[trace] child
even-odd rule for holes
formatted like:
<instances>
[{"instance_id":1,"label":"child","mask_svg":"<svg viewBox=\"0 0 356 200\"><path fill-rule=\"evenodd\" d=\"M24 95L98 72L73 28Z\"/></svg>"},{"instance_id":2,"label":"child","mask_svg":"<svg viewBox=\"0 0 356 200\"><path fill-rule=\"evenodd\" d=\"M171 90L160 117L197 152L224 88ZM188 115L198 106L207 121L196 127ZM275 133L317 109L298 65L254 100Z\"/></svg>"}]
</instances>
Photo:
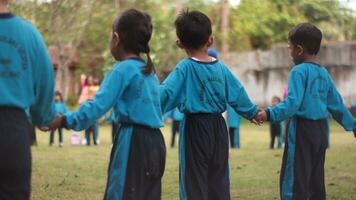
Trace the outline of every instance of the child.
<instances>
[{"instance_id":1,"label":"child","mask_svg":"<svg viewBox=\"0 0 356 200\"><path fill-rule=\"evenodd\" d=\"M227 116L229 131L230 140L230 144L231 148L240 148L240 139L239 134L241 117L239 116L231 106L228 106L227 109Z\"/></svg>"},{"instance_id":2,"label":"child","mask_svg":"<svg viewBox=\"0 0 356 200\"><path fill-rule=\"evenodd\" d=\"M16 16L9 11L7 0L0 0L0 158L1 162L0 167L0 199L22 200L26 200L30 199L31 182L31 153L28 128L28 118L26 115L26 110L29 114L33 125L38 126L45 126L49 125L50 128L57 126L60 118L56 118L56 114L53 103L54 95L54 79L53 68L47 50L46 46L41 35L33 25L19 17Z\"/></svg>"},{"instance_id":3,"label":"child","mask_svg":"<svg viewBox=\"0 0 356 200\"><path fill-rule=\"evenodd\" d=\"M281 199L326 199L324 177L324 168L325 156L327 145L327 133L328 129L327 120L330 112L335 120L344 127L348 131L356 130L356 119L354 119L344 104L342 99L335 86L331 77L326 69L318 63L316 57L319 50L322 37L321 31L313 25L308 23L302 23L293 28L289 33L289 45L291 57L296 65L291 71L289 76L288 91L287 98L275 107L269 108L259 113L259 120L269 120L272 122L280 122L291 117L286 138L286 144L283 158L280 183Z\"/></svg>"},{"instance_id":4,"label":"child","mask_svg":"<svg viewBox=\"0 0 356 200\"><path fill-rule=\"evenodd\" d=\"M56 91L55 94L55 106L56 112L62 115L66 113L67 111L66 105L65 104L63 100L62 94L58 91ZM62 128L58 128L59 138L59 147L63 147L63 135ZM51 130L50 133L49 145L52 146L54 142L54 135L55 131L53 130Z\"/></svg>"},{"instance_id":5,"label":"child","mask_svg":"<svg viewBox=\"0 0 356 200\"><path fill-rule=\"evenodd\" d=\"M172 127L171 129L172 133L171 144L171 148L173 148L175 144L175 138L177 131L179 134L180 124L184 117L184 114L180 112L178 108L176 108L166 113L165 114L163 117L163 121L166 121L167 118L172 118Z\"/></svg>"},{"instance_id":6,"label":"child","mask_svg":"<svg viewBox=\"0 0 356 200\"><path fill-rule=\"evenodd\" d=\"M112 126L111 132L112 144L114 144L114 140L117 135L118 131L119 131L120 125L117 121L114 110L113 110L111 111L110 111L109 115L108 115L104 117L104 121L111 121L111 128Z\"/></svg>"},{"instance_id":7,"label":"child","mask_svg":"<svg viewBox=\"0 0 356 200\"><path fill-rule=\"evenodd\" d=\"M81 106L77 112L69 112L64 115L63 126L76 130L81 130L88 127L111 108L113 108L117 119L121 126L119 135L116 138L112 149L108 171L108 179L104 199L134 199L138 200L151 199L160 199L161 193L161 180L165 166L165 147L164 140L159 128L163 126L161 111L160 107L159 84L150 56L149 42L152 34L152 25L150 15L134 9L130 9L122 13L114 22L111 41L111 52L114 58L120 62L116 64L103 81L98 91L92 101L87 101ZM147 63L140 57L141 53L147 54Z\"/></svg>"},{"instance_id":8,"label":"child","mask_svg":"<svg viewBox=\"0 0 356 200\"><path fill-rule=\"evenodd\" d=\"M220 61L207 55L208 49L213 43L211 23L210 19L204 14L198 11L183 11L177 18L175 22L177 37L178 35L177 46L185 50L189 58L181 60L176 67L167 78L160 87L161 95L161 103L163 112L166 112L178 106L185 115L180 134L179 156L180 164L180 199L200 199L204 200L209 199L230 199L228 156L229 143L226 125L221 113L225 111L227 103L231 106L241 115L248 119L253 119L258 111L257 106L252 103L248 97L243 87L226 66Z\"/></svg>"},{"instance_id":9,"label":"child","mask_svg":"<svg viewBox=\"0 0 356 200\"><path fill-rule=\"evenodd\" d=\"M271 122L270 125L270 134L271 138L270 145L270 149L273 149L274 147L274 143L276 136L278 140L278 148L282 148L283 135L282 132L282 122ZM272 99L272 105L275 106L281 102L280 98L276 96L275 95Z\"/></svg>"}]
</instances>

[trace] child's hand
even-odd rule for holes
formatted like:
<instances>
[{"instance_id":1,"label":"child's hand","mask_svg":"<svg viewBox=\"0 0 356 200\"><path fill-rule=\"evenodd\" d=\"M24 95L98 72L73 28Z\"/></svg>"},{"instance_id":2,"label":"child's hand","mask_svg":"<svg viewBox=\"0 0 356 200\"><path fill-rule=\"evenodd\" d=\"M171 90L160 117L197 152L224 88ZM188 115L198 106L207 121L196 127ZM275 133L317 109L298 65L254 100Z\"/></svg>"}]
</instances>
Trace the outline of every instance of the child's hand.
<instances>
[{"instance_id":1,"label":"child's hand","mask_svg":"<svg viewBox=\"0 0 356 200\"><path fill-rule=\"evenodd\" d=\"M47 131L54 130L58 129L61 125L62 119L63 117L61 115L57 115L54 119L48 126L44 127L40 127L38 128L42 131Z\"/></svg>"},{"instance_id":2,"label":"child's hand","mask_svg":"<svg viewBox=\"0 0 356 200\"><path fill-rule=\"evenodd\" d=\"M265 122L266 120L267 122L267 114L265 110L260 110L256 116L255 119L261 124Z\"/></svg>"}]
</instances>

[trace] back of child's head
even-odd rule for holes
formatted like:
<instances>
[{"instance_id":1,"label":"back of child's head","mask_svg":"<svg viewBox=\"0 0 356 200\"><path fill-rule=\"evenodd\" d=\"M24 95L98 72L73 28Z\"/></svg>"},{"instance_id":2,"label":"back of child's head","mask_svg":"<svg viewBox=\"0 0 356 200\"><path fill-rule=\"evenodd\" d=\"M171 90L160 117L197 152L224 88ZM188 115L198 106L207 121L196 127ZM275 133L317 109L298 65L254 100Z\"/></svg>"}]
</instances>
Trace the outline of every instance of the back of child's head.
<instances>
[{"instance_id":1,"label":"back of child's head","mask_svg":"<svg viewBox=\"0 0 356 200\"><path fill-rule=\"evenodd\" d=\"M210 21L209 17L202 13L203 12L186 10L181 12L175 20L176 34L184 48L191 49L197 49L203 46L208 40L212 33L211 21Z\"/></svg>"},{"instance_id":2,"label":"back of child's head","mask_svg":"<svg viewBox=\"0 0 356 200\"><path fill-rule=\"evenodd\" d=\"M56 92L55 90L55 97L56 101L57 99L61 102L63 102L62 92L61 94L61 92L57 90Z\"/></svg>"},{"instance_id":3,"label":"back of child's head","mask_svg":"<svg viewBox=\"0 0 356 200\"><path fill-rule=\"evenodd\" d=\"M289 34L288 38L291 43L296 46L298 45L302 46L304 50L308 53L312 55L316 55L319 52L322 38L322 33L317 27L312 24L308 23L302 23L300 24L299 24L290 31Z\"/></svg>"},{"instance_id":4,"label":"back of child's head","mask_svg":"<svg viewBox=\"0 0 356 200\"><path fill-rule=\"evenodd\" d=\"M113 32L117 33L125 51L136 54L146 53L148 59L146 68L143 71L144 74L147 75L151 74L154 68L152 61L149 55L150 51L149 42L151 38L153 26L152 25L151 18L148 14L135 9L129 9L120 14L115 21L113 27Z\"/></svg>"},{"instance_id":5,"label":"back of child's head","mask_svg":"<svg viewBox=\"0 0 356 200\"><path fill-rule=\"evenodd\" d=\"M274 96L272 99L272 103L274 106L281 102L281 100L278 96Z\"/></svg>"},{"instance_id":6,"label":"back of child's head","mask_svg":"<svg viewBox=\"0 0 356 200\"><path fill-rule=\"evenodd\" d=\"M214 58L218 59L218 54L217 50L213 48L209 48L208 51L208 55Z\"/></svg>"}]
</instances>

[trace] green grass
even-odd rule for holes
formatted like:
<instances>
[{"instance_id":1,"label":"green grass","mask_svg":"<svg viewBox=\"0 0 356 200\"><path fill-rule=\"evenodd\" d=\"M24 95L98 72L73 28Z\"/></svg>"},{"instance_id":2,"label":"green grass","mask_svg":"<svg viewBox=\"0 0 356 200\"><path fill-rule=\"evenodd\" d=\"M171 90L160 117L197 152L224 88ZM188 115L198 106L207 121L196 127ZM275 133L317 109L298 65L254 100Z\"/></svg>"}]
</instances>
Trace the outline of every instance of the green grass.
<instances>
[{"instance_id":1,"label":"green grass","mask_svg":"<svg viewBox=\"0 0 356 200\"><path fill-rule=\"evenodd\" d=\"M78 147L70 146L70 131L65 131L65 145L63 149L56 146L48 147L48 133L37 132L38 146L32 148L33 165L32 184L32 199L37 200L46 199L91 200L102 199L105 188L108 162L111 146L110 126L106 125L100 127L100 135L101 145L94 147L82 146ZM241 150L230 150L231 199L252 200L266 200L279 199L279 178L282 150L268 150L269 139L268 126L256 127L244 122L241 129ZM331 147L328 151L325 168L326 174L327 199L336 200L349 200L356 199L356 149L355 140L351 133L345 133L339 125L331 124ZM178 176L178 153L177 148L172 149L167 146L167 157L165 174L163 180L163 187L162 200L177 200L179 195ZM166 126L163 130L167 145L170 140L169 126Z\"/></svg>"}]
</instances>

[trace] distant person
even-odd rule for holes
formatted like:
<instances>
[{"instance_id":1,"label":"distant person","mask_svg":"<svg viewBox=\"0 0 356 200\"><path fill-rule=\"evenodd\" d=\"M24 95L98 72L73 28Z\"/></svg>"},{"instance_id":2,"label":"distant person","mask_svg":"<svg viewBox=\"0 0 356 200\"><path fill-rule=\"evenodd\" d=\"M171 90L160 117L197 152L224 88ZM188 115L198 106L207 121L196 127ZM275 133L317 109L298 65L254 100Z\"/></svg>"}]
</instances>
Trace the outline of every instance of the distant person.
<instances>
[{"instance_id":1,"label":"distant person","mask_svg":"<svg viewBox=\"0 0 356 200\"><path fill-rule=\"evenodd\" d=\"M349 110L356 110L356 104L351 104L348 106Z\"/></svg>"},{"instance_id":2,"label":"distant person","mask_svg":"<svg viewBox=\"0 0 356 200\"><path fill-rule=\"evenodd\" d=\"M87 76L80 96L78 101L79 105L81 105L85 103L87 101L92 101L95 95L99 88L99 86L97 85L95 85L95 80L93 76ZM98 132L98 120L96 120L91 126L86 129L85 130L85 137L86 145L89 146L90 146L91 142L90 136L92 135L94 145L97 145L98 139L97 140Z\"/></svg>"},{"instance_id":3,"label":"distant person","mask_svg":"<svg viewBox=\"0 0 356 200\"><path fill-rule=\"evenodd\" d=\"M10 12L7 0L0 0L0 162L0 200L26 200L30 199L31 182L31 154L27 112L30 116L32 123L37 126L47 126L52 129L60 122L60 118L56 118L56 113L53 101L54 97L54 80L53 67L47 51L47 48L38 30L30 23Z\"/></svg>"},{"instance_id":4,"label":"distant person","mask_svg":"<svg viewBox=\"0 0 356 200\"><path fill-rule=\"evenodd\" d=\"M280 181L281 199L326 199L324 172L325 155L328 144L328 122L329 113L347 131L352 131L356 132L356 120L344 104L341 96L337 90L333 81L326 68L317 62L317 55L319 51L322 38L322 33L317 27L309 23L303 23L296 26L290 31L288 35L290 54L295 64L290 73L288 83L288 94L284 101L273 107L266 108L266 110L259 112L257 121L268 120L272 122L280 122L291 117L288 128L288 133L283 157Z\"/></svg>"},{"instance_id":5,"label":"distant person","mask_svg":"<svg viewBox=\"0 0 356 200\"><path fill-rule=\"evenodd\" d=\"M116 138L120 127L120 123L117 122L117 118L113 109L112 111L110 111L109 115L105 116L104 119L106 121L110 121L111 123L111 131L112 145L114 142L115 136Z\"/></svg>"},{"instance_id":6,"label":"distant person","mask_svg":"<svg viewBox=\"0 0 356 200\"><path fill-rule=\"evenodd\" d=\"M56 112L62 115L66 113L67 111L67 109L62 96L61 92L57 91L55 93L55 106ZM58 128L59 138L59 147L63 147L63 133L62 128ZM55 130L51 130L50 133L49 144L51 147L54 143L54 138Z\"/></svg>"},{"instance_id":7,"label":"distant person","mask_svg":"<svg viewBox=\"0 0 356 200\"><path fill-rule=\"evenodd\" d=\"M277 137L277 141L278 143L277 148L282 148L283 142L283 129L282 122L270 122L270 149L274 149L275 138L276 139ZM272 99L272 107L274 107L278 105L281 101L281 100L279 97L275 96Z\"/></svg>"},{"instance_id":8,"label":"distant person","mask_svg":"<svg viewBox=\"0 0 356 200\"><path fill-rule=\"evenodd\" d=\"M174 148L175 144L175 137L177 133L179 133L181 121L184 119L184 114L181 112L180 112L178 108L176 108L166 113L165 114L163 117L163 121L165 121L169 118L173 119L172 120L171 131L172 132L171 137L171 148Z\"/></svg>"},{"instance_id":9,"label":"distant person","mask_svg":"<svg viewBox=\"0 0 356 200\"><path fill-rule=\"evenodd\" d=\"M227 109L227 123L229 128L230 144L231 148L240 148L240 139L239 135L240 131L240 124L241 118L231 106L228 106Z\"/></svg>"}]
</instances>

